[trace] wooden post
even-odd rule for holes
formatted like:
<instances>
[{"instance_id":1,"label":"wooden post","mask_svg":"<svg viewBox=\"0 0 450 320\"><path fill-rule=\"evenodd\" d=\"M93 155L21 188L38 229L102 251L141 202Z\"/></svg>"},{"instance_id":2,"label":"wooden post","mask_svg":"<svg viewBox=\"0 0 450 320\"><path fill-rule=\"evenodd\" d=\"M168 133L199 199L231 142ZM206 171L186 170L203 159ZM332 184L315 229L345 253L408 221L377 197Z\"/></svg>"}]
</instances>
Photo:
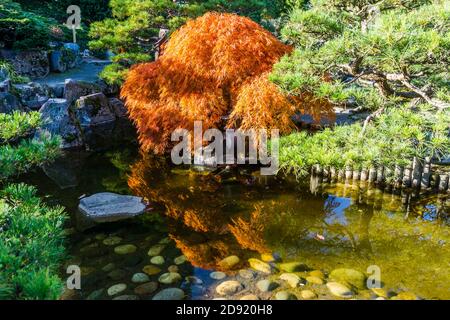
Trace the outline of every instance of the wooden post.
<instances>
[{"instance_id":1,"label":"wooden post","mask_svg":"<svg viewBox=\"0 0 450 320\"><path fill-rule=\"evenodd\" d=\"M402 180L404 172L404 168L399 166L400 165L396 165L395 167L394 178L394 184L396 188L398 188L402 186Z\"/></svg>"},{"instance_id":2,"label":"wooden post","mask_svg":"<svg viewBox=\"0 0 450 320\"><path fill-rule=\"evenodd\" d=\"M338 172L338 181L343 181L345 177L345 173L344 169L339 169Z\"/></svg>"},{"instance_id":3,"label":"wooden post","mask_svg":"<svg viewBox=\"0 0 450 320\"><path fill-rule=\"evenodd\" d=\"M379 166L377 172L377 181L376 179L377 184L382 184L384 181L384 166Z\"/></svg>"},{"instance_id":4,"label":"wooden post","mask_svg":"<svg viewBox=\"0 0 450 320\"><path fill-rule=\"evenodd\" d=\"M331 182L335 182L337 179L337 171L335 167L330 167L330 178Z\"/></svg>"},{"instance_id":5,"label":"wooden post","mask_svg":"<svg viewBox=\"0 0 450 320\"><path fill-rule=\"evenodd\" d=\"M412 164L408 164L406 168L405 166L403 178L402 182L404 187L408 188L411 187L412 171Z\"/></svg>"},{"instance_id":6,"label":"wooden post","mask_svg":"<svg viewBox=\"0 0 450 320\"><path fill-rule=\"evenodd\" d=\"M425 157L425 163L424 163L422 175L421 180L421 187L424 188L428 188L430 187L431 169L431 158L427 157L426 159Z\"/></svg>"},{"instance_id":7,"label":"wooden post","mask_svg":"<svg viewBox=\"0 0 450 320\"><path fill-rule=\"evenodd\" d=\"M368 175L369 173L367 168L363 168L361 171L360 180L363 181L367 181L368 177Z\"/></svg>"},{"instance_id":8,"label":"wooden post","mask_svg":"<svg viewBox=\"0 0 450 320\"><path fill-rule=\"evenodd\" d=\"M348 180L352 178L353 174L352 168L351 166L347 166L345 172L345 179Z\"/></svg>"},{"instance_id":9,"label":"wooden post","mask_svg":"<svg viewBox=\"0 0 450 320\"><path fill-rule=\"evenodd\" d=\"M433 189L438 189L439 187L439 181L440 177L439 174L435 173L432 173L430 181L430 187Z\"/></svg>"},{"instance_id":10,"label":"wooden post","mask_svg":"<svg viewBox=\"0 0 450 320\"><path fill-rule=\"evenodd\" d=\"M439 191L444 192L448 189L449 181L449 176L446 174L442 174L440 175L439 184Z\"/></svg>"},{"instance_id":11,"label":"wooden post","mask_svg":"<svg viewBox=\"0 0 450 320\"><path fill-rule=\"evenodd\" d=\"M369 170L369 182L372 183L376 181L377 175L377 169L375 167L371 167Z\"/></svg>"},{"instance_id":12,"label":"wooden post","mask_svg":"<svg viewBox=\"0 0 450 320\"><path fill-rule=\"evenodd\" d=\"M412 187L415 188L419 188L421 184L422 165L417 157L414 157L413 163L412 174Z\"/></svg>"},{"instance_id":13,"label":"wooden post","mask_svg":"<svg viewBox=\"0 0 450 320\"><path fill-rule=\"evenodd\" d=\"M352 178L355 182L356 181L360 180L360 173L359 169L354 169L352 174Z\"/></svg>"}]
</instances>

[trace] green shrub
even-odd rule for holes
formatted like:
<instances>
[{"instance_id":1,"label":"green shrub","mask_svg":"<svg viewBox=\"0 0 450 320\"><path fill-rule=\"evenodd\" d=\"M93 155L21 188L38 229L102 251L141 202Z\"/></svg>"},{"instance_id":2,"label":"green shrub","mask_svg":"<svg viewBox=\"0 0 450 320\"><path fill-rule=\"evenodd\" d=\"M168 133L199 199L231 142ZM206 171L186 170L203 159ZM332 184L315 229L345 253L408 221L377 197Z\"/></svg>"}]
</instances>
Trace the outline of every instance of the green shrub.
<instances>
[{"instance_id":1,"label":"green shrub","mask_svg":"<svg viewBox=\"0 0 450 320\"><path fill-rule=\"evenodd\" d=\"M16 138L24 136L30 133L39 127L42 123L41 116L39 112L24 113L16 111L11 114L0 114L0 143L7 142Z\"/></svg>"},{"instance_id":2,"label":"green shrub","mask_svg":"<svg viewBox=\"0 0 450 320\"><path fill-rule=\"evenodd\" d=\"M3 60L0 60L0 69L1 69L5 70L8 74L9 77L12 82L12 83L16 83L18 84L22 83L26 83L30 81L31 80L27 77L22 76L18 75L11 63L8 62Z\"/></svg>"},{"instance_id":3,"label":"green shrub","mask_svg":"<svg viewBox=\"0 0 450 320\"><path fill-rule=\"evenodd\" d=\"M328 128L321 132L314 134L303 132L293 134L280 139L280 170L289 173L293 173L298 177L306 175L313 165L330 166L341 170L347 166L352 166L357 169L366 168L373 166L381 165L393 168L397 165L403 166L409 163L415 156L423 160L426 156L438 158L450 155L450 139L449 135L450 123L450 112L430 112L430 107L424 106L415 112L408 108L391 109L367 126L364 135L362 135L362 124L344 125L332 129Z\"/></svg>"},{"instance_id":4,"label":"green shrub","mask_svg":"<svg viewBox=\"0 0 450 320\"><path fill-rule=\"evenodd\" d=\"M57 207L52 208L47 206L37 197L35 188L21 184L8 186L1 192L0 201L0 299L55 299L59 297L62 291L62 282L57 275L60 264L65 256L64 239L62 226L66 218L63 208Z\"/></svg>"}]
</instances>

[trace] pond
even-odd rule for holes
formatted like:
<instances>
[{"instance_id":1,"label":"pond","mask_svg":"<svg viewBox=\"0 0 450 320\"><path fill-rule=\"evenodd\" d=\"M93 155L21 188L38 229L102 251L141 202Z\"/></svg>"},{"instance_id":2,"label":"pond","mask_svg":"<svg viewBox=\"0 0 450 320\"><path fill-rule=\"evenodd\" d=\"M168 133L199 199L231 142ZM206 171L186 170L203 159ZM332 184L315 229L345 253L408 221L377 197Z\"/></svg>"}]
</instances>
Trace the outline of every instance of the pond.
<instances>
[{"instance_id":1,"label":"pond","mask_svg":"<svg viewBox=\"0 0 450 320\"><path fill-rule=\"evenodd\" d=\"M151 299L165 288L181 288L188 299L241 298L279 299L296 298L340 299L325 283L340 281L352 292L344 297L358 299L375 299L378 295L401 298L450 299L450 218L450 195L420 195L384 193L380 190L359 185L318 185L312 181L293 181L276 177L263 177L252 167L242 167L210 173L196 168L171 166L166 160L141 154L133 150L121 150L101 154L71 153L47 170L27 176L26 182L37 185L41 193L49 196L48 201L65 206L71 215L67 228L70 259L66 265L80 265L82 274L81 291L72 292L68 298L85 299ZM137 195L145 198L151 205L146 214L132 220L100 225L84 231L78 231L77 205L80 197L103 191ZM360 280L342 279L333 270L342 268L357 270L352 279L363 273L379 270L383 291L370 290L354 283ZM128 254L117 254L116 247L130 244ZM216 287L227 280L229 286ZM60 276L68 277L63 269Z\"/></svg>"}]
</instances>

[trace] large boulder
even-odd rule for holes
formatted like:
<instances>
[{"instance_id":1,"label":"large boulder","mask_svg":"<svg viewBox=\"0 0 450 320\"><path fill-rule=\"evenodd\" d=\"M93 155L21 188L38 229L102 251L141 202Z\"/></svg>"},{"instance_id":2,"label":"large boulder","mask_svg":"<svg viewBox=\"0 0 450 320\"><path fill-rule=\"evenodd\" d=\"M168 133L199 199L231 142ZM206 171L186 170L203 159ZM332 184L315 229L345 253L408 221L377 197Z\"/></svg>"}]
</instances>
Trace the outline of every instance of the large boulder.
<instances>
[{"instance_id":1,"label":"large boulder","mask_svg":"<svg viewBox=\"0 0 450 320\"><path fill-rule=\"evenodd\" d=\"M54 50L49 53L50 70L53 72L61 73L73 68L77 65L78 51L68 48L64 48L60 50Z\"/></svg>"},{"instance_id":2,"label":"large boulder","mask_svg":"<svg viewBox=\"0 0 450 320\"><path fill-rule=\"evenodd\" d=\"M7 92L2 92L4 93L0 93L0 113L11 113L15 111L24 111L19 101L16 96L12 94Z\"/></svg>"},{"instance_id":3,"label":"large boulder","mask_svg":"<svg viewBox=\"0 0 450 320\"><path fill-rule=\"evenodd\" d=\"M146 208L142 198L133 196L122 195L106 192L92 195L92 196L81 199L78 209L81 215L87 219L97 223L110 222L118 221L135 217L144 213Z\"/></svg>"},{"instance_id":4,"label":"large boulder","mask_svg":"<svg viewBox=\"0 0 450 320\"><path fill-rule=\"evenodd\" d=\"M110 107L107 97L102 93L96 93L94 94L82 97L76 102L75 109L75 115L83 137L85 144L88 149L97 149L110 144L116 123L116 116Z\"/></svg>"},{"instance_id":5,"label":"large boulder","mask_svg":"<svg viewBox=\"0 0 450 320\"><path fill-rule=\"evenodd\" d=\"M52 91L47 85L43 85L33 82L27 84L23 84L13 85L20 99L22 105L32 110L38 110L42 107L45 102L47 102L52 95Z\"/></svg>"},{"instance_id":6,"label":"large boulder","mask_svg":"<svg viewBox=\"0 0 450 320\"><path fill-rule=\"evenodd\" d=\"M1 55L12 64L15 71L18 75L25 76L32 78L41 78L46 76L50 71L50 66L48 56L46 51L38 51L34 50L28 51L11 51L6 53L4 49Z\"/></svg>"},{"instance_id":7,"label":"large boulder","mask_svg":"<svg viewBox=\"0 0 450 320\"><path fill-rule=\"evenodd\" d=\"M79 132L71 119L70 110L70 106L67 100L63 99L49 99L41 108L39 111L44 122L44 124L37 134L39 134L43 131L47 131L55 135L61 136L63 140L61 147L64 149L80 147L82 146L82 142L79 137Z\"/></svg>"},{"instance_id":8,"label":"large boulder","mask_svg":"<svg viewBox=\"0 0 450 320\"><path fill-rule=\"evenodd\" d=\"M92 94L101 92L102 88L97 84L88 82L80 81L70 79L66 79L64 87L64 97L68 102L70 104L74 103L77 100L84 96L90 95Z\"/></svg>"}]
</instances>

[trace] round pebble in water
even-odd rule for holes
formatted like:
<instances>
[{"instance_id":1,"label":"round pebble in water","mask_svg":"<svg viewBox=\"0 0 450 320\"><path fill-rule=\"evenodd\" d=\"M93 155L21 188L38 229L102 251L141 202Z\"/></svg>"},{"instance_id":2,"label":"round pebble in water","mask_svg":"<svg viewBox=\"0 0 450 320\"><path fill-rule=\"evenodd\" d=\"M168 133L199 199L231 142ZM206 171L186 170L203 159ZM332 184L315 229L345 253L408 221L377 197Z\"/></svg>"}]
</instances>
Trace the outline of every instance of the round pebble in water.
<instances>
[{"instance_id":1,"label":"round pebble in water","mask_svg":"<svg viewBox=\"0 0 450 320\"><path fill-rule=\"evenodd\" d=\"M122 240L122 238L116 236L113 236L106 238L103 240L103 244L109 246L111 246L119 244Z\"/></svg>"},{"instance_id":2,"label":"round pebble in water","mask_svg":"<svg viewBox=\"0 0 450 320\"><path fill-rule=\"evenodd\" d=\"M226 270L231 269L238 264L239 264L240 260L238 256L233 255L225 258L221 260L218 264L221 268L226 269Z\"/></svg>"},{"instance_id":3,"label":"round pebble in water","mask_svg":"<svg viewBox=\"0 0 450 320\"><path fill-rule=\"evenodd\" d=\"M185 281L191 284L198 285L202 285L203 283L203 282L200 278L193 276L186 276L185 279Z\"/></svg>"},{"instance_id":4,"label":"round pebble in water","mask_svg":"<svg viewBox=\"0 0 450 320\"><path fill-rule=\"evenodd\" d=\"M180 265L186 262L187 260L185 256L184 255L180 255L182 256L177 257L174 259L174 263L177 265Z\"/></svg>"},{"instance_id":5,"label":"round pebble in water","mask_svg":"<svg viewBox=\"0 0 450 320\"><path fill-rule=\"evenodd\" d=\"M229 280L231 281L227 281L223 282L216 287L216 292L220 295L231 295L235 294L240 291L243 290L243 286L240 282L233 280Z\"/></svg>"},{"instance_id":6,"label":"round pebble in water","mask_svg":"<svg viewBox=\"0 0 450 320\"><path fill-rule=\"evenodd\" d=\"M178 272L179 270L178 266L174 265L172 265L168 267L168 271L171 272Z\"/></svg>"},{"instance_id":7,"label":"round pebble in water","mask_svg":"<svg viewBox=\"0 0 450 320\"><path fill-rule=\"evenodd\" d=\"M272 267L267 263L257 259L251 258L247 260L248 261L251 267L254 269L263 273L270 274L272 271Z\"/></svg>"},{"instance_id":8,"label":"round pebble in water","mask_svg":"<svg viewBox=\"0 0 450 320\"><path fill-rule=\"evenodd\" d=\"M102 268L102 271L106 272L110 272L115 269L115 265L114 263L110 263L106 265Z\"/></svg>"},{"instance_id":9,"label":"round pebble in water","mask_svg":"<svg viewBox=\"0 0 450 320\"><path fill-rule=\"evenodd\" d=\"M108 288L107 292L109 296L113 296L118 294L126 290L127 286L126 284L122 283L114 285L109 288Z\"/></svg>"},{"instance_id":10,"label":"round pebble in water","mask_svg":"<svg viewBox=\"0 0 450 320\"><path fill-rule=\"evenodd\" d=\"M240 300L259 300L259 297L253 294L247 294L249 295L245 295L240 298Z\"/></svg>"},{"instance_id":11,"label":"round pebble in water","mask_svg":"<svg viewBox=\"0 0 450 320\"><path fill-rule=\"evenodd\" d=\"M211 276L209 277L215 280L221 280L225 278L226 276L226 274L222 272L217 271L215 272L211 272L209 276Z\"/></svg>"},{"instance_id":12,"label":"round pebble in water","mask_svg":"<svg viewBox=\"0 0 450 320\"><path fill-rule=\"evenodd\" d=\"M289 292L287 291L280 291L276 293L275 298L277 300L297 300L297 297Z\"/></svg>"},{"instance_id":13,"label":"round pebble in water","mask_svg":"<svg viewBox=\"0 0 450 320\"><path fill-rule=\"evenodd\" d=\"M134 293L138 295L149 295L156 291L158 288L158 283L156 282L150 282L140 285L134 289Z\"/></svg>"},{"instance_id":14,"label":"round pebble in water","mask_svg":"<svg viewBox=\"0 0 450 320\"><path fill-rule=\"evenodd\" d=\"M150 276L158 274L161 272L161 269L157 267L154 265L148 265L143 267L143 272Z\"/></svg>"},{"instance_id":15,"label":"round pebble in water","mask_svg":"<svg viewBox=\"0 0 450 320\"><path fill-rule=\"evenodd\" d=\"M301 297L306 300L311 300L317 298L317 296L313 291L309 290L304 290L302 291L301 292Z\"/></svg>"},{"instance_id":16,"label":"round pebble in water","mask_svg":"<svg viewBox=\"0 0 450 320\"><path fill-rule=\"evenodd\" d=\"M135 295L123 295L121 296L119 296L112 299L114 300L139 300L139 297Z\"/></svg>"},{"instance_id":17,"label":"round pebble in water","mask_svg":"<svg viewBox=\"0 0 450 320\"><path fill-rule=\"evenodd\" d=\"M126 245L122 245L114 248L114 251L116 254L123 255L134 253L137 249L136 245L128 244Z\"/></svg>"},{"instance_id":18,"label":"round pebble in water","mask_svg":"<svg viewBox=\"0 0 450 320\"><path fill-rule=\"evenodd\" d=\"M346 286L342 284L335 282L329 282L328 281L327 286L330 292L334 295L338 297L345 298L352 298L353 296L353 292Z\"/></svg>"},{"instance_id":19,"label":"round pebble in water","mask_svg":"<svg viewBox=\"0 0 450 320\"><path fill-rule=\"evenodd\" d=\"M314 284L321 285L325 282L320 278L315 276L308 276L307 278L306 276L306 281L309 283Z\"/></svg>"},{"instance_id":20,"label":"round pebble in water","mask_svg":"<svg viewBox=\"0 0 450 320\"><path fill-rule=\"evenodd\" d=\"M150 279L148 275L144 273L137 273L133 275L131 281L134 283L144 283L149 281Z\"/></svg>"},{"instance_id":21,"label":"round pebble in water","mask_svg":"<svg viewBox=\"0 0 450 320\"><path fill-rule=\"evenodd\" d=\"M252 270L251 270L244 269L239 271L239 276L245 279L253 279L256 275L256 273Z\"/></svg>"},{"instance_id":22,"label":"round pebble in water","mask_svg":"<svg viewBox=\"0 0 450 320\"><path fill-rule=\"evenodd\" d=\"M148 252L148 255L154 257L152 256L157 256L161 254L161 252L165 249L165 245L161 244L159 244L151 247Z\"/></svg>"},{"instance_id":23,"label":"round pebble in water","mask_svg":"<svg viewBox=\"0 0 450 320\"><path fill-rule=\"evenodd\" d=\"M165 284L172 284L176 282L181 281L182 278L180 274L179 273L175 273L169 272L171 273L166 273L161 275L158 280L160 283Z\"/></svg>"},{"instance_id":24,"label":"round pebble in water","mask_svg":"<svg viewBox=\"0 0 450 320\"><path fill-rule=\"evenodd\" d=\"M161 265L165 263L165 261L164 257L160 256L154 256L156 257L152 257L150 261L153 264L157 265Z\"/></svg>"},{"instance_id":25,"label":"round pebble in water","mask_svg":"<svg viewBox=\"0 0 450 320\"><path fill-rule=\"evenodd\" d=\"M272 291L278 287L279 287L279 284L270 280L264 279L265 280L261 280L256 283L256 287L262 292L267 292Z\"/></svg>"},{"instance_id":26,"label":"round pebble in water","mask_svg":"<svg viewBox=\"0 0 450 320\"><path fill-rule=\"evenodd\" d=\"M166 237L162 239L159 241L159 244L169 244L171 240L170 239L169 237Z\"/></svg>"},{"instance_id":27,"label":"round pebble in water","mask_svg":"<svg viewBox=\"0 0 450 320\"><path fill-rule=\"evenodd\" d=\"M320 270L314 270L310 272L309 271L309 275L315 277L317 277L323 280L324 278L325 280L325 276L324 273Z\"/></svg>"},{"instance_id":28,"label":"round pebble in water","mask_svg":"<svg viewBox=\"0 0 450 320\"><path fill-rule=\"evenodd\" d=\"M297 275L293 273L282 273L279 278L284 281L288 283L288 284L291 288L295 288L299 285L300 281L300 277Z\"/></svg>"},{"instance_id":29,"label":"round pebble in water","mask_svg":"<svg viewBox=\"0 0 450 320\"><path fill-rule=\"evenodd\" d=\"M169 288L161 291L155 295L152 299L153 300L180 300L184 299L185 295L184 291L178 288Z\"/></svg>"}]
</instances>

